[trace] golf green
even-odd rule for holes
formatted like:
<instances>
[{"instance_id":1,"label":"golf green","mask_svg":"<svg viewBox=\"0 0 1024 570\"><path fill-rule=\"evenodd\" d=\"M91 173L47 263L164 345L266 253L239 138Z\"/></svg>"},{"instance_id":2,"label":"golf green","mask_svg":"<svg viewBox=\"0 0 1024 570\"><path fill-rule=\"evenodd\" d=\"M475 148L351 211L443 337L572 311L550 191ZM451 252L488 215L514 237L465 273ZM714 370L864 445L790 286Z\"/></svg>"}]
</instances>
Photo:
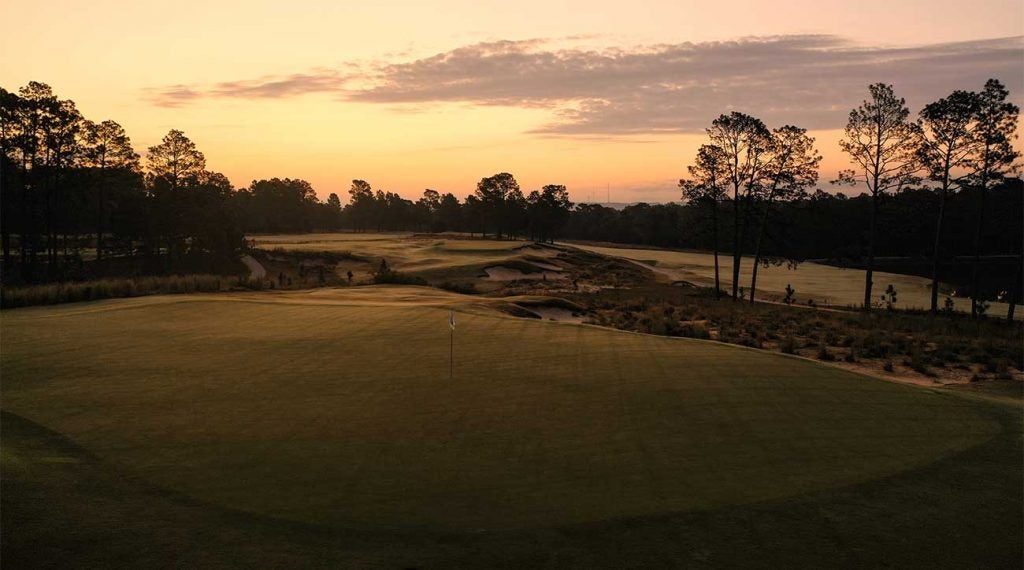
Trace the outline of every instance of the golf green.
<instances>
[{"instance_id":1,"label":"golf green","mask_svg":"<svg viewBox=\"0 0 1024 570\"><path fill-rule=\"evenodd\" d=\"M545 527L722 507L795 496L865 482L922 466L995 437L1003 428L966 399L881 381L804 360L704 341L647 336L578 325L514 318L488 308L489 301L416 287L369 287L294 293L164 296L5 312L3 316L3 409L60 433L99 458L159 486L221 507L332 528L467 530ZM448 309L458 311L454 342L454 375L450 377Z\"/></svg>"}]
</instances>

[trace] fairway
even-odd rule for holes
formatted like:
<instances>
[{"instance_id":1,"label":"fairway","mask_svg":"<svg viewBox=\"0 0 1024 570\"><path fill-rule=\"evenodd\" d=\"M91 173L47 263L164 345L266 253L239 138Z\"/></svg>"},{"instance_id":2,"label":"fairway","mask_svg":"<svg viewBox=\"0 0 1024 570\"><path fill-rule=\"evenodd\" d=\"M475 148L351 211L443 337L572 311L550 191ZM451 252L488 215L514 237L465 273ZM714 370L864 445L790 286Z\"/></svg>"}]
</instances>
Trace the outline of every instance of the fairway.
<instances>
[{"instance_id":1,"label":"fairway","mask_svg":"<svg viewBox=\"0 0 1024 570\"><path fill-rule=\"evenodd\" d=\"M219 507L332 529L391 529L466 532L551 527L719 508L798 496L860 484L931 464L994 438L1002 429L977 403L949 395L876 380L807 361L704 341L647 336L578 325L513 318L491 309L488 301L424 288L385 286L295 293L164 296L5 312L3 316L3 409L58 432L110 464L163 488ZM448 308L457 310L454 377L449 379Z\"/></svg>"},{"instance_id":2,"label":"fairway","mask_svg":"<svg viewBox=\"0 0 1024 570\"><path fill-rule=\"evenodd\" d=\"M526 257L535 259L553 257L554 251L532 246L532 242L490 239L467 239L465 234L419 236L406 233L319 233L321 234L269 235L252 236L258 247L268 250L281 249L288 251L316 253L320 252L349 253L376 264L383 258L392 269L419 275L449 278L454 276L475 277L482 275L485 267L498 265L512 261L521 261Z\"/></svg>"},{"instance_id":3,"label":"fairway","mask_svg":"<svg viewBox=\"0 0 1024 570\"><path fill-rule=\"evenodd\" d=\"M784 296L787 284L795 289L798 303L805 303L809 298L820 304L844 307L859 307L863 302L865 271L805 262L790 270L785 264L778 266L760 267L758 271L758 294L760 298ZM628 259L647 265L653 270L675 280L692 282L704 286L714 286L714 258L712 254L701 252L611 247L572 244L578 248L606 255ZM876 302L889 284L895 285L898 295L897 309L925 309L930 307L930 280L922 277L876 271L873 278ZM730 253L721 253L719 257L721 287L729 290L732 282L732 258ZM753 257L746 257L741 261L740 286L749 291ZM970 313L971 300L967 298L953 297L954 309ZM1000 316L1007 313L1007 303L992 302L988 314ZM940 295L940 306L945 297Z\"/></svg>"}]
</instances>

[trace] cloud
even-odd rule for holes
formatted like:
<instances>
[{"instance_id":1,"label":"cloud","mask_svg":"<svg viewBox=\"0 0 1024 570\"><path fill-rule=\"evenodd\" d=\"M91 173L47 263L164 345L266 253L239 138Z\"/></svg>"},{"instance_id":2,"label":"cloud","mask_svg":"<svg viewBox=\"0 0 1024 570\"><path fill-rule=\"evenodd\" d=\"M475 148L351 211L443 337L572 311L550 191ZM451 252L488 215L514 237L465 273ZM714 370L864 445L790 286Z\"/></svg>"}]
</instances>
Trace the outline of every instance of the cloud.
<instances>
[{"instance_id":1,"label":"cloud","mask_svg":"<svg viewBox=\"0 0 1024 570\"><path fill-rule=\"evenodd\" d=\"M173 108L182 106L195 100L203 97L204 93L186 85L173 85L162 88L145 90L147 99L159 106Z\"/></svg>"},{"instance_id":2,"label":"cloud","mask_svg":"<svg viewBox=\"0 0 1024 570\"><path fill-rule=\"evenodd\" d=\"M1024 37L1017 37L909 47L861 47L830 35L792 35L719 42L668 44L600 49L576 48L544 39L480 42L420 59L349 66L347 74L327 68L290 76L226 82L204 87L177 85L153 92L156 103L174 107L206 97L282 98L311 93L326 93L348 101L413 107L441 103L549 108L553 120L535 129L535 134L608 136L701 131L718 114L737 109L760 117L770 124L791 123L813 129L840 128L849 110L864 98L868 83L888 82L915 107L958 89L978 89L990 77L1000 78L1018 98L1024 79Z\"/></svg>"},{"instance_id":3,"label":"cloud","mask_svg":"<svg viewBox=\"0 0 1024 570\"><path fill-rule=\"evenodd\" d=\"M338 92L343 89L349 76L332 69L316 69L306 73L297 73L282 77L268 76L252 79L220 82L204 88L185 85L175 85L164 88L146 90L146 97L156 105L166 107L178 107L202 98L221 98L270 99L291 97L311 93Z\"/></svg>"}]
</instances>

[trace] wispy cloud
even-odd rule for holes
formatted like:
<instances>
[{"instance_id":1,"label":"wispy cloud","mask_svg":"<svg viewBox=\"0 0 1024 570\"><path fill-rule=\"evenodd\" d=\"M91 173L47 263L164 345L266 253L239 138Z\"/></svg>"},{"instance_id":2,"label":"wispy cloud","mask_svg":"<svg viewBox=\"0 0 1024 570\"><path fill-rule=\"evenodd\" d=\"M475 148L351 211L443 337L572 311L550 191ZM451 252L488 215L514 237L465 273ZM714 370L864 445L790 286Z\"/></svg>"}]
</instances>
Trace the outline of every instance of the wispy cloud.
<instances>
[{"instance_id":1,"label":"wispy cloud","mask_svg":"<svg viewBox=\"0 0 1024 570\"><path fill-rule=\"evenodd\" d=\"M254 99L291 97L311 93L321 93L342 92L349 76L335 69L320 68L304 73L297 73L286 76L266 76L252 79L221 82L207 86L174 85L162 88L147 89L145 95L154 104L165 107L178 107L203 98L241 98Z\"/></svg>"},{"instance_id":2,"label":"wispy cloud","mask_svg":"<svg viewBox=\"0 0 1024 570\"><path fill-rule=\"evenodd\" d=\"M550 108L553 120L534 131L549 135L598 136L700 131L718 114L734 109L750 112L773 124L792 123L811 128L837 128L844 123L847 110L863 98L867 84L879 81L894 83L899 93L917 106L959 88L979 88L988 77L999 77L1020 98L1019 88L1024 82L1024 36L912 47L859 47L833 35L797 35L762 38L747 38L726 42L687 43L601 49L575 48L549 40L499 41L476 43L421 59L348 66L345 71L324 68L282 77L266 77L201 86L175 85L149 92L155 104L178 106L213 97L281 98L313 93L329 94L348 101L417 107L439 103L449 103Z\"/></svg>"}]
</instances>

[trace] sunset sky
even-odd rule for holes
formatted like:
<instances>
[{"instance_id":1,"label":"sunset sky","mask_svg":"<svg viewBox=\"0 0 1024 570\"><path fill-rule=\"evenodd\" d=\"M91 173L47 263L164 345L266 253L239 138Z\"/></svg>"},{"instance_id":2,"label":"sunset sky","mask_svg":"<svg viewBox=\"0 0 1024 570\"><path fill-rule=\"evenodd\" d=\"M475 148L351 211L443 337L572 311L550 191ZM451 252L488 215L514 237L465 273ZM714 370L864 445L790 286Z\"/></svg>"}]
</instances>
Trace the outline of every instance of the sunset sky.
<instances>
[{"instance_id":1,"label":"sunset sky","mask_svg":"<svg viewBox=\"0 0 1024 570\"><path fill-rule=\"evenodd\" d=\"M5 0L1 12L6 23L0 38L0 86L13 91L32 79L49 83L60 97L74 99L86 118L121 122L141 154L171 128L182 129L206 154L209 168L225 173L236 186L273 176L308 179L323 198L334 191L343 197L353 177L413 199L428 187L465 196L480 178L501 171L513 172L526 192L547 183L567 184L575 201L605 200L606 183L615 202L677 200L676 185L703 139L703 130L718 114L736 109L763 118L770 127L794 124L812 129L824 156L822 179L827 183L846 162L835 144L850 108L861 101L870 82L891 82L913 109L957 89L979 89L989 76L1002 79L1019 105L1024 99L1024 10L1020 0L942 1L865 0L854 4L841 1L754 2L636 1L394 2L219 0L163 2Z\"/></svg>"}]
</instances>

